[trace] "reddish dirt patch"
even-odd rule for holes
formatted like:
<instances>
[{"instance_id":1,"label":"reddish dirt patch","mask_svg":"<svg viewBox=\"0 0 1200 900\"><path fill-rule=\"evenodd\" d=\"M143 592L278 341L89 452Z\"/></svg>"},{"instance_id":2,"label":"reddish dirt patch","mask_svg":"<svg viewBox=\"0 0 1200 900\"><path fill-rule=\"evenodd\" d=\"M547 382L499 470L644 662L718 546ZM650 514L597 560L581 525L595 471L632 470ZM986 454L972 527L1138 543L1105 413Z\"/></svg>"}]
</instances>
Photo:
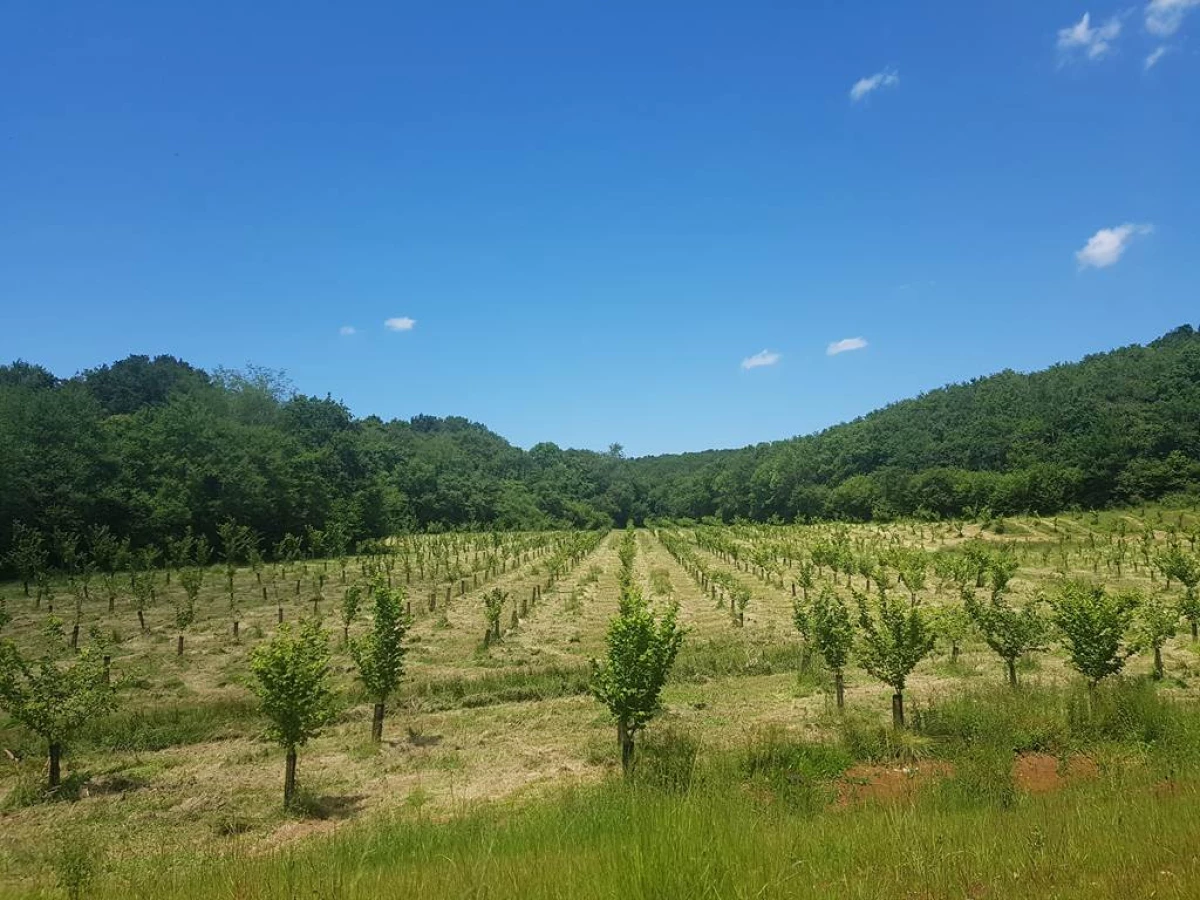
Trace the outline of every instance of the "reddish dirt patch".
<instances>
[{"instance_id":1,"label":"reddish dirt patch","mask_svg":"<svg viewBox=\"0 0 1200 900\"><path fill-rule=\"evenodd\" d=\"M1020 756L1014 761L1013 773L1016 784L1019 789L1031 794L1049 793L1060 789L1066 784L1076 779L1093 777L1098 773L1098 768L1094 760L1083 756L1074 756L1067 759L1063 766L1058 758L1048 754L1034 753Z\"/></svg>"},{"instance_id":2,"label":"reddish dirt patch","mask_svg":"<svg viewBox=\"0 0 1200 900\"><path fill-rule=\"evenodd\" d=\"M929 761L901 767L858 765L848 770L837 783L837 806L842 807L868 802L892 802L911 799L920 787L932 780L952 774L953 768L949 763L938 761Z\"/></svg>"}]
</instances>

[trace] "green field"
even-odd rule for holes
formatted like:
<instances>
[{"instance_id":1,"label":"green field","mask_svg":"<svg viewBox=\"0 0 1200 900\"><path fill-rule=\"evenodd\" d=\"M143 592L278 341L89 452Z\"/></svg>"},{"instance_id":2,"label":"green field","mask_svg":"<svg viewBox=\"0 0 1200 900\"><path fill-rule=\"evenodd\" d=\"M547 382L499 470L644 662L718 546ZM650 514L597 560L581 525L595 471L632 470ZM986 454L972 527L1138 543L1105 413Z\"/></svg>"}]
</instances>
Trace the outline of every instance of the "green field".
<instances>
[{"instance_id":1,"label":"green field","mask_svg":"<svg viewBox=\"0 0 1200 900\"><path fill-rule=\"evenodd\" d=\"M1018 661L1019 688L1007 687L1005 666L974 628L942 630L906 684L907 728L892 729L890 689L849 660L844 714L833 705L831 674L793 626L793 593L816 595L825 587L849 600L868 591L868 572L934 624L962 603L950 563L981 551L1014 561L1005 601L1017 606L1054 596L1068 577L1179 603L1184 593L1155 566L1169 546L1191 555L1200 519L1193 511L1151 509L1047 518L875 525L653 527L636 531L633 579L657 609L676 603L686 635L656 718L641 737L632 778L622 780L613 720L589 694L589 659L604 655L606 626L617 610L620 533L469 533L396 538L366 556L208 570L179 656L173 603L183 591L179 572L158 571L140 630L127 572L90 579L86 598L60 576L25 595L20 582L2 585L11 619L3 634L28 652L44 644L51 603L66 642L78 617L81 647L99 640L107 649L120 706L87 726L68 745L60 788L47 792L45 743L0 717L0 848L5 896L64 896L128 897L473 896L503 897L616 896L813 897L1195 896L1200 886L1195 854L1200 723L1196 651L1183 618L1163 649L1165 678L1152 680L1152 653L1138 645L1136 613L1124 638L1125 668L1090 690L1068 663L1060 635ZM266 741L247 657L279 624L316 613L329 632L338 709L335 721L299 752L299 803L286 813L281 804L283 752ZM407 670L378 745L370 741L370 708L344 647L340 607L345 591L376 568L405 590L413 613ZM506 592L501 639L485 646L482 595L496 586ZM362 611L346 629L352 639L370 625Z\"/></svg>"}]
</instances>

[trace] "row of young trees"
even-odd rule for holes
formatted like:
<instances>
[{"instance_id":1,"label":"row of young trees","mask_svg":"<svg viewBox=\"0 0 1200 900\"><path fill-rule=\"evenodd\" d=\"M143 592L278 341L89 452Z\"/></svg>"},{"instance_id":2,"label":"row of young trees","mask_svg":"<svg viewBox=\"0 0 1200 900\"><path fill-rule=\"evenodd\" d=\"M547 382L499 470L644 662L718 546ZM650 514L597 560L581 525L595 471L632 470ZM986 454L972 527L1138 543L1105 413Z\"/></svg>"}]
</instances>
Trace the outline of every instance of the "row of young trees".
<instances>
[{"instance_id":1,"label":"row of young trees","mask_svg":"<svg viewBox=\"0 0 1200 900\"><path fill-rule=\"evenodd\" d=\"M734 575L709 564L697 553L691 543L678 532L661 530L656 533L660 541L676 561L700 587L702 591L708 592L713 600L728 605L732 623L738 627L743 627L745 610L752 598L751 590ZM696 546L705 546L717 553L721 552L716 545L697 535Z\"/></svg>"},{"instance_id":2,"label":"row of young trees","mask_svg":"<svg viewBox=\"0 0 1200 900\"><path fill-rule=\"evenodd\" d=\"M661 694L684 638L684 630L678 623L678 606L673 604L659 614L654 610L635 580L634 565L637 552L637 542L631 524L622 534L618 552L620 567L618 575L618 612L609 625L606 638L607 652L603 660L592 659L592 693L609 711L615 720L623 770L628 776L633 769L636 736L661 709Z\"/></svg>"},{"instance_id":3,"label":"row of young trees","mask_svg":"<svg viewBox=\"0 0 1200 900\"><path fill-rule=\"evenodd\" d=\"M11 524L11 546L0 562L21 579L26 597L32 584L43 595L56 578L87 590L98 574L108 583L119 572L144 572L164 568L167 576L190 566L206 568L217 558L231 583L236 568L248 565L259 577L269 561L285 567L304 560L332 560L341 570L343 583L351 549L348 533L335 526L326 530L306 527L301 535L288 533L267 548L262 535L247 525L228 518L216 525L216 542L187 526L178 534L168 534L161 545L149 544L134 548L128 538L118 538L106 524L94 524L81 530L56 528L46 533L17 520ZM556 539L553 533L492 532L403 535L393 539L359 541L357 554L378 559L390 576L403 574L406 585L416 576L421 580L453 582L480 571L490 578Z\"/></svg>"},{"instance_id":4,"label":"row of young trees","mask_svg":"<svg viewBox=\"0 0 1200 900\"><path fill-rule=\"evenodd\" d=\"M866 672L893 689L893 722L898 727L905 725L904 694L908 677L941 635L951 646L951 659L957 659L959 648L971 633L977 633L1004 664L1010 686L1017 686L1017 662L1031 653L1048 650L1052 641L1060 642L1070 663L1093 689L1102 679L1121 672L1130 656L1143 651L1152 652L1154 678L1164 678L1162 647L1175 633L1194 602L1194 587L1187 587L1182 599L1167 595L1166 590L1149 594L1137 589L1110 590L1100 584L1079 579L1062 579L1047 597L1040 595L1022 604L1012 600L1008 590L1016 566L1005 553L986 554L981 564L975 547L958 557L954 569L961 602L928 609L918 597L911 570L881 566L871 573L874 594L851 587L853 607L827 582L811 602L804 597L794 598L793 620L806 645L815 647L834 676L837 708L844 706L843 673L852 653ZM910 589L910 597L904 598L893 588L902 584ZM985 588L985 597L979 598L977 588Z\"/></svg>"},{"instance_id":5,"label":"row of young trees","mask_svg":"<svg viewBox=\"0 0 1200 900\"><path fill-rule=\"evenodd\" d=\"M174 575L181 590L170 593L179 656L184 654L184 636L195 620L199 598L217 560L223 573L233 635L237 640L245 590L235 590L235 573L243 566L252 570L264 603L272 593L279 607L279 622L283 620L284 595L293 591L299 601L304 581L312 576L307 596L316 615L325 596L330 563L337 567L341 584L347 583L349 562L344 536L309 528L302 536L286 535L273 549L268 563L259 549L260 538L250 527L228 520L219 524L217 545L188 528L161 548L145 547L133 553L127 540L118 540L105 525L78 532L56 531L47 536L17 522L13 528L17 538L8 560L23 577L27 597L33 583L35 605L53 614L58 593L64 588L74 603L72 646L77 646L85 605L92 597L98 577L111 614L120 598L128 596L142 633L148 630L146 616ZM475 535L461 534L402 536L396 540L362 542L359 547L358 568L385 571L389 585L400 578L408 585L416 575L431 585L429 608L436 607L439 583L444 584L447 601L453 589L463 593L506 572L509 568L550 552L553 568L578 551L580 534L492 532ZM309 565L324 554L332 554L317 566Z\"/></svg>"},{"instance_id":6,"label":"row of young trees","mask_svg":"<svg viewBox=\"0 0 1200 900\"><path fill-rule=\"evenodd\" d=\"M49 788L57 788L61 779L60 761L64 745L85 726L116 708L118 695L103 646L86 647L67 655L60 630L51 625L41 637L39 651L22 650L12 639L0 639L0 707L15 721L45 741L49 752ZM268 733L286 752L285 804L291 805L295 794L297 751L333 719L336 708L330 664L329 637L318 617L280 624L274 636L252 648L250 663L256 691L269 724ZM357 677L374 706L370 738L381 741L387 703L398 687L404 670L405 638L411 624L403 587L388 587L386 575L377 572L367 584L366 592L372 611L370 630L347 641ZM360 589L355 584L346 594L357 597Z\"/></svg>"},{"instance_id":7,"label":"row of young trees","mask_svg":"<svg viewBox=\"0 0 1200 900\"><path fill-rule=\"evenodd\" d=\"M296 627L284 622L272 638L254 647L249 664L255 679L255 690L269 723L267 734L285 749L284 805L290 808L295 797L298 750L332 721L338 709L331 679L329 637L318 618L302 619ZM370 739L377 743L382 740L387 704L399 686L404 670L405 638L413 620L406 610L404 588L387 586L386 577L377 575L367 588L373 611L370 631L349 641L349 650L361 684L373 704Z\"/></svg>"},{"instance_id":8,"label":"row of young trees","mask_svg":"<svg viewBox=\"0 0 1200 900\"><path fill-rule=\"evenodd\" d=\"M17 722L47 741L50 760L50 788L59 786L61 752L69 739L93 721L116 708L118 692L110 677L108 648L103 632L93 627L93 645L68 653L60 621L51 616L39 639L40 650L32 654L12 640L0 640L0 706ZM256 691L269 724L268 734L286 750L285 803L291 805L295 797L297 752L330 722L338 706L330 664L329 638L315 602L312 615L293 623L284 622L281 609L276 634L253 648L249 662ZM379 553L357 560L364 578L346 586L339 609L343 642L353 662L358 680L373 704L371 738L381 741L387 706L404 672L405 638L413 621L404 586L393 584L398 568L386 564L398 556L382 548L369 548ZM548 587L599 545L602 535L596 531L560 535L508 536L497 542L483 561L485 582L511 559L514 565L541 554ZM178 630L177 653L183 653L184 633L194 620L197 600L210 560L206 542L189 536L186 552L173 553L179 585L173 593L174 623ZM499 632L498 613L509 594L496 587L484 593L485 608L495 611L495 623L489 611L489 634ZM349 629L365 603L372 609L369 631L351 638ZM227 547L243 541L246 533L230 526ZM0 629L10 620L6 604L0 599ZM232 569L227 571L232 604L234 582ZM130 580L138 585L141 573L133 572ZM533 600L538 600L542 584L536 585ZM447 570L433 565L429 573Z\"/></svg>"},{"instance_id":9,"label":"row of young trees","mask_svg":"<svg viewBox=\"0 0 1200 900\"><path fill-rule=\"evenodd\" d=\"M1004 661L1010 684L1017 685L1017 661L1058 641L1091 687L1121 670L1132 653L1153 652L1155 677L1163 677L1162 646L1175 634L1183 618L1193 616L1200 561L1174 541L1149 556L1165 581L1160 591L1114 590L1081 579L1060 579L1049 595L1019 604L1009 590L1018 566L1011 550L973 541L937 555L890 542L871 553L872 566L844 565L843 533L817 534L807 551L789 560L799 575L800 592L793 583L793 619L806 647L818 652L832 673L837 707L844 706L844 673L851 660L893 689L893 719L898 728L905 724L904 696L909 676L941 636L950 643L952 656L975 633ZM592 691L616 720L623 769L632 768L636 736L661 709L661 694L684 637L676 605L656 612L634 577L637 541L631 528L619 537L618 612L608 628L606 657L593 661ZM68 656L61 624L52 619L42 636L44 650L30 653L9 640L0 641L0 704L12 718L47 741L51 786L59 782L62 747L82 726L115 708L117 696L100 642ZM272 735L286 754L285 801L293 803L298 750L330 722L335 706L328 635L316 615L294 625L282 623L273 638L253 648L250 668ZM343 634L358 677L373 705L371 738L381 741L387 706L404 672L405 638L411 623L403 586L393 586L391 575L378 560L371 562L367 580L347 587L341 609ZM549 581L577 563L599 543L595 533L560 538L545 568ZM662 530L658 538L695 576L711 578L715 571L682 533ZM181 635L193 605L204 552L192 545L189 559L179 571L182 593L177 613ZM959 602L930 607L921 598L929 569L954 585ZM496 633L506 594L498 589L483 594L489 634ZM364 635L350 639L349 628L364 601L372 605L371 627ZM754 554L761 570L775 566L766 554ZM1183 588L1179 598L1169 593L1174 582ZM0 628L9 616L0 603Z\"/></svg>"}]
</instances>

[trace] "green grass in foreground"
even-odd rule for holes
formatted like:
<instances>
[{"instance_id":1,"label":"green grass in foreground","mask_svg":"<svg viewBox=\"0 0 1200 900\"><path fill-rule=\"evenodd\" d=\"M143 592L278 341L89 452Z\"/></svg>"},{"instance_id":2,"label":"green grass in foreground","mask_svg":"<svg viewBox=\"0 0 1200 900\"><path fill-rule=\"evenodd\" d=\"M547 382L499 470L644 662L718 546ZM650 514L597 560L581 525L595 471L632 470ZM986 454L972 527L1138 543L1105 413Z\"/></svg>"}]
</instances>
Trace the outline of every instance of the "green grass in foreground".
<instances>
[{"instance_id":1,"label":"green grass in foreground","mask_svg":"<svg viewBox=\"0 0 1200 900\"><path fill-rule=\"evenodd\" d=\"M125 879L101 879L84 894L95 898L376 898L380 897L467 898L879 898L1046 897L1069 898L1200 897L1200 787L1193 779L1152 790L1148 784L1116 784L1104 779L1004 806L958 802L942 791L928 791L913 804L866 806L809 816L741 790L702 790L680 795L613 783L560 796L515 813L484 812L446 823L397 821L354 830L339 837L272 856L214 861L146 860Z\"/></svg>"},{"instance_id":2,"label":"green grass in foreground","mask_svg":"<svg viewBox=\"0 0 1200 900\"><path fill-rule=\"evenodd\" d=\"M272 853L242 852L233 836L227 857L120 858L118 847L90 856L104 836L82 824L65 828L46 864L61 886L81 871L87 886L78 897L269 900L288 898L594 898L963 898L1195 898L1200 894L1200 711L1192 704L1170 700L1145 681L1129 680L1096 691L1032 687L1013 692L995 686L955 695L920 712L905 741L894 741L888 728L853 717L831 726L839 737L826 743L807 742L778 728L753 735L741 749L706 754L690 734L674 734L660 723L643 746L635 783L612 780L519 805L494 804L444 822L415 814L347 827L333 837L294 843ZM903 800L838 804L834 784L849 767L863 758L892 767L911 764L941 769ZM1046 752L1064 759L1087 753L1095 772L1047 794L1032 795L1019 789L1012 772L1016 753ZM23 896L60 896L42 879Z\"/></svg>"}]
</instances>

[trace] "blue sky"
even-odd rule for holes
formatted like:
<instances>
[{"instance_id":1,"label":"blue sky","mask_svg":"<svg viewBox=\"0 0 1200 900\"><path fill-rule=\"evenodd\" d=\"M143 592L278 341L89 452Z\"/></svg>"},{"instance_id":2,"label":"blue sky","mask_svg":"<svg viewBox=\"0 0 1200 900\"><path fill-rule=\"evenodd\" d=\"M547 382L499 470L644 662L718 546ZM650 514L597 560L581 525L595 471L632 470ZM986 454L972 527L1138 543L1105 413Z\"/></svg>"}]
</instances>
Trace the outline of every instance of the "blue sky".
<instances>
[{"instance_id":1,"label":"blue sky","mask_svg":"<svg viewBox=\"0 0 1200 900\"><path fill-rule=\"evenodd\" d=\"M1154 0L1134 6L1069 3L513 3L73 3L7 0L0 24L0 360L27 358L63 375L131 353L172 353L204 367L256 364L285 370L300 391L341 398L359 415L465 414L526 447L540 440L599 449L616 440L634 454L736 446L809 432L932 387L1009 367L1026 370L1156 336L1199 315L1200 0ZM867 345L830 356L829 345L854 338Z\"/></svg>"}]
</instances>

